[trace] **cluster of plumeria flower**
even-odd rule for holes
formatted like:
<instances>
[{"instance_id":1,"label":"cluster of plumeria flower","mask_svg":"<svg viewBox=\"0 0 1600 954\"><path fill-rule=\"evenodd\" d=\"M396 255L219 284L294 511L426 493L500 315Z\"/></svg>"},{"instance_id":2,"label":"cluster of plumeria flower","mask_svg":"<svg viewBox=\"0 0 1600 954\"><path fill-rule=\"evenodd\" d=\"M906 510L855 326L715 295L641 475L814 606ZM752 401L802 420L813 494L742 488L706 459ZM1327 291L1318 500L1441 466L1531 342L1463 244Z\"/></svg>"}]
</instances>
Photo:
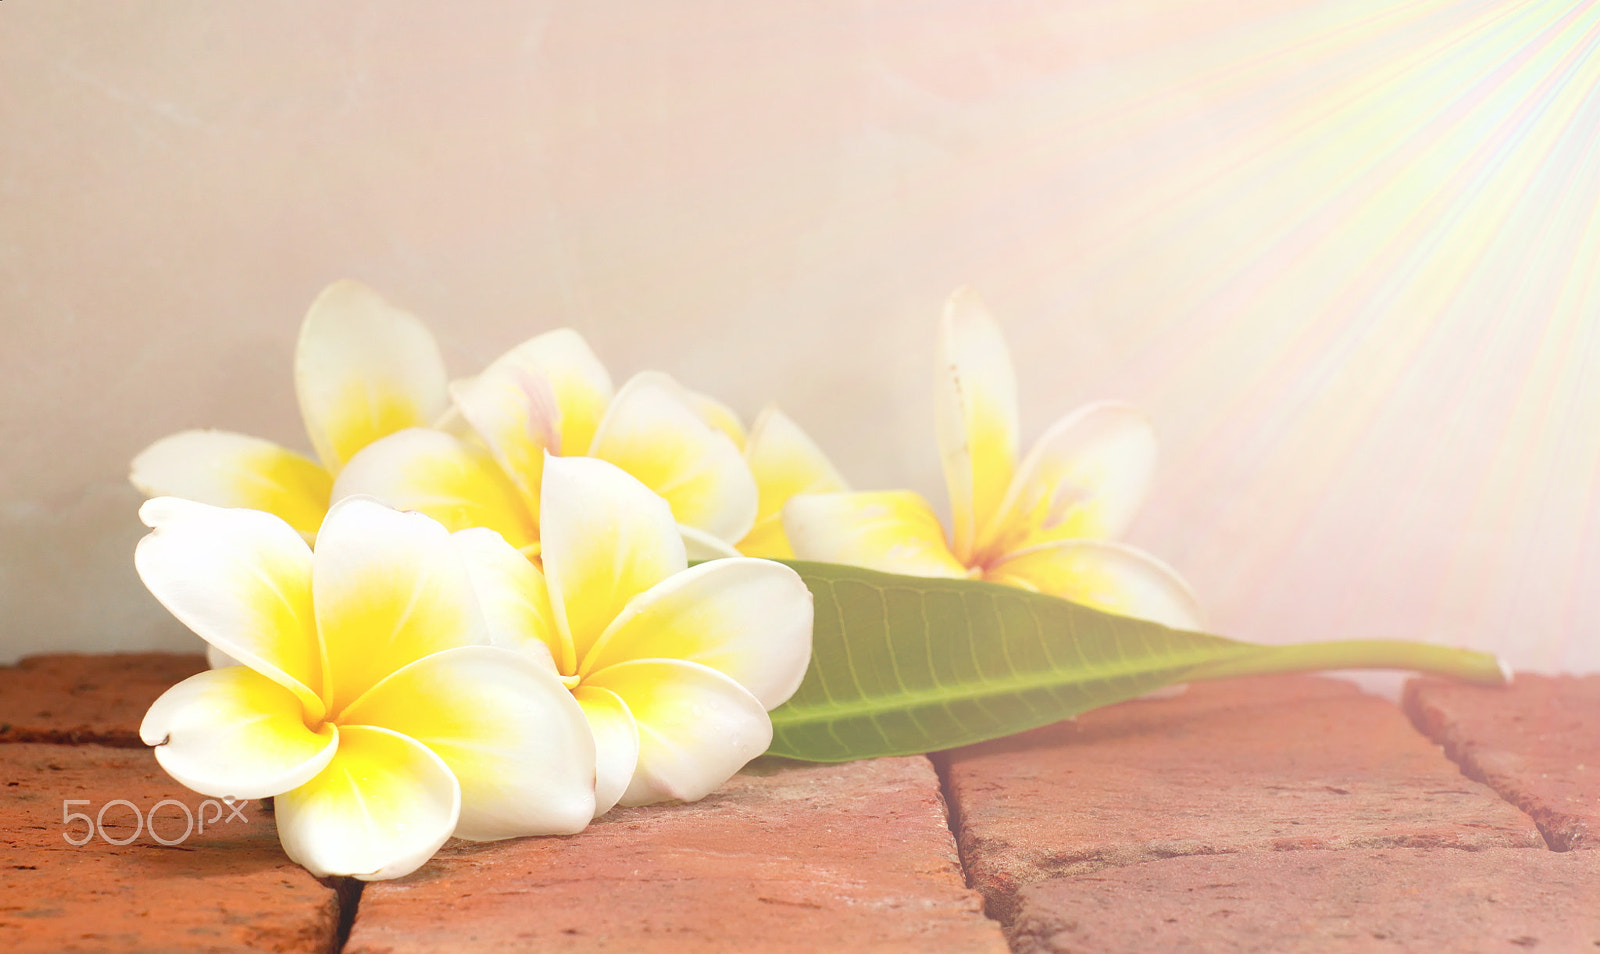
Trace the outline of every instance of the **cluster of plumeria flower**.
<instances>
[{"instance_id":1,"label":"cluster of plumeria flower","mask_svg":"<svg viewBox=\"0 0 1600 954\"><path fill-rule=\"evenodd\" d=\"M1172 569L1115 541L1144 495L1155 447L1145 419L1121 404L1093 404L1058 423L1018 465L1015 380L1000 332L970 292L952 297L941 328L939 438L955 524L947 537L926 501L911 492L852 493L823 453L788 417L769 407L746 433L736 414L659 373L641 372L618 389L577 332L553 330L515 347L475 377L449 384L435 341L423 325L356 282L339 282L320 295L304 321L295 358L296 391L316 460L254 437L203 429L158 440L134 460L131 481L148 496L135 566L153 595L208 643L212 668L173 687L152 706L140 731L163 767L182 783L210 797L272 798L285 852L315 874L387 879L413 872L452 836L475 840L576 832L615 806L703 798L770 744L772 711L799 687L811 656L812 596L783 557L849 563L903 574L991 579L1190 629L1199 625L1193 596Z\"/></svg>"}]
</instances>

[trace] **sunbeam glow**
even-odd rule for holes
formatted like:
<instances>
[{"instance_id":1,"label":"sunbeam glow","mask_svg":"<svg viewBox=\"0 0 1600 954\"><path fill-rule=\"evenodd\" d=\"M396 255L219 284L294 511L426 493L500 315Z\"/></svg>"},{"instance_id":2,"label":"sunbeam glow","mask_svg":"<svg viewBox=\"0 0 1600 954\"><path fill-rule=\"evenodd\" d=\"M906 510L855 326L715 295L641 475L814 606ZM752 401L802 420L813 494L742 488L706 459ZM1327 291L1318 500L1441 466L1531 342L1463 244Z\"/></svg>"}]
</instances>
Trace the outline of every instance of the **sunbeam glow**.
<instances>
[{"instance_id":1,"label":"sunbeam glow","mask_svg":"<svg viewBox=\"0 0 1600 954\"><path fill-rule=\"evenodd\" d=\"M1600 667L1600 288L1600 3L1329 0L1321 3L1081 4L1048 15L1035 5L1008 4L1009 29L982 29L994 6L969 6L971 34L1033 37L1034 61L997 46L971 66L964 87L945 75L943 95L961 95L1011 150L987 153L975 182L1008 184L999 196L946 195L952 218L981 205L1010 228L988 247L985 268L1019 289L1048 289L1070 312L1067 338L1100 343L1110 360L1057 384L1047 402L1109 393L1132 398L1156 414L1167 454L1162 481L1135 536L1174 558L1212 603L1222 629L1261 640L1402 634L1507 651L1527 668Z\"/></svg>"}]
</instances>

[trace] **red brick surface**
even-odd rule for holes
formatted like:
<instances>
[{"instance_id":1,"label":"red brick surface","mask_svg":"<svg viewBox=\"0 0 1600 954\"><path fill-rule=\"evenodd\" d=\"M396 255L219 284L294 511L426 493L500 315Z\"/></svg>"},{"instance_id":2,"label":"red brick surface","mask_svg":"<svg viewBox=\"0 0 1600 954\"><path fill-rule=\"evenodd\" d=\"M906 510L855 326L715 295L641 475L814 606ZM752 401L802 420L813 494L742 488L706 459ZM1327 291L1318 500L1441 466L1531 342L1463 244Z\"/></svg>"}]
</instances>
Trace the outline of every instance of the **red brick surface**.
<instances>
[{"instance_id":1,"label":"red brick surface","mask_svg":"<svg viewBox=\"0 0 1600 954\"><path fill-rule=\"evenodd\" d=\"M182 810L170 803L156 810L155 836L143 824L136 833L134 809L147 816L164 799L176 799L196 815L205 800L168 778L148 750L22 743L0 746L0 776L5 779L0 811L0 949L12 954L78 951L163 952L239 951L322 952L333 950L339 919L337 895L283 856L270 814L255 802L241 808L242 822L225 809L205 809L208 827L180 841L186 826ZM90 824L84 820L63 821L64 811L103 817L104 829L79 847L67 842L82 840ZM105 807L120 798L132 804ZM70 799L89 803L63 806Z\"/></svg>"},{"instance_id":2,"label":"red brick surface","mask_svg":"<svg viewBox=\"0 0 1600 954\"><path fill-rule=\"evenodd\" d=\"M1600 848L1600 676L1554 678L1520 674L1509 688L1487 689L1431 679L1408 682L1403 703L1419 729L1440 744L1468 777L1484 782L1535 819L1551 847L1559 851L1577 848Z\"/></svg>"},{"instance_id":3,"label":"red brick surface","mask_svg":"<svg viewBox=\"0 0 1600 954\"><path fill-rule=\"evenodd\" d=\"M1422 680L1407 688L1412 719L1462 764L1460 770L1393 706L1336 681L1300 677L1198 684L1176 699L1120 705L1056 726L942 756L969 877L1024 951L1600 950L1600 851L1549 852L1523 805L1556 848L1595 846L1600 679L1522 679L1508 692ZM978 894L964 887L937 782L926 759L905 758L827 767L768 762L699 803L620 810L579 836L452 847L409 879L367 886L348 946L351 953L423 951L1004 951L1000 925L983 917ZM144 829L126 846L66 843L85 823L62 824L63 801L92 816L116 798L145 811L171 797L195 812L204 800L168 779L147 750L22 742L0 746L0 948L12 951L333 951L338 941L338 894L286 860L263 806L248 805L245 817L164 847ZM199 656L40 656L0 671L0 739L133 744L146 707L163 689L204 665ZM134 834L129 805L106 810L106 832L117 841ZM183 831L181 813L165 805L156 831L171 842Z\"/></svg>"},{"instance_id":4,"label":"red brick surface","mask_svg":"<svg viewBox=\"0 0 1600 954\"><path fill-rule=\"evenodd\" d=\"M27 657L12 666L0 667L0 742L92 743L143 748L137 729L147 709L166 688L205 668L204 656L146 653L93 655L67 654Z\"/></svg>"},{"instance_id":5,"label":"red brick surface","mask_svg":"<svg viewBox=\"0 0 1600 954\"><path fill-rule=\"evenodd\" d=\"M1011 937L1019 954L1144 954L1162 952L1293 954L1297 952L1579 952L1600 950L1600 853L1507 849L1467 852L1445 849L1386 849L1337 851L1263 852L1176 858L1039 883L1021 890Z\"/></svg>"},{"instance_id":6,"label":"red brick surface","mask_svg":"<svg viewBox=\"0 0 1600 954\"><path fill-rule=\"evenodd\" d=\"M980 897L965 888L934 775L925 758L901 758L832 766L772 764L739 776L700 803L618 810L579 836L454 847L407 879L367 886L346 951L350 954L515 951L719 952L840 951L1004 952L1007 948L998 925L983 918Z\"/></svg>"},{"instance_id":7,"label":"red brick surface","mask_svg":"<svg viewBox=\"0 0 1600 954\"><path fill-rule=\"evenodd\" d=\"M1544 848L1530 820L1486 788L1467 779L1388 702L1362 694L1346 683L1311 677L1277 677L1198 684L1176 699L1130 703L1091 712L1074 721L941 755L960 828L960 843L970 882L984 892L992 915L1009 921L1016 891L1033 882L1179 856L1251 851L1375 848Z\"/></svg>"}]
</instances>

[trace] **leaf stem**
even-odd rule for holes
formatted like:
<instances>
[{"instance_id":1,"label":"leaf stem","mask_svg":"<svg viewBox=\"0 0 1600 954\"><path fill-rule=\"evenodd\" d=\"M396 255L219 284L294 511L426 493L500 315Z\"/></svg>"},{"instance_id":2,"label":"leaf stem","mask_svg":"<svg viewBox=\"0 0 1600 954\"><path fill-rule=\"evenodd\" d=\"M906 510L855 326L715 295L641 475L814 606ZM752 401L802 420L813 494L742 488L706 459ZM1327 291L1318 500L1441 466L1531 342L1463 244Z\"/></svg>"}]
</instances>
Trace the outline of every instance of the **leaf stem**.
<instances>
[{"instance_id":1,"label":"leaf stem","mask_svg":"<svg viewBox=\"0 0 1600 954\"><path fill-rule=\"evenodd\" d=\"M1191 681L1222 679L1243 676L1342 669L1400 669L1452 677L1473 684L1496 686L1510 684L1511 669L1495 655L1481 652L1398 640L1347 640L1276 646L1254 645L1248 653L1198 667L1185 677Z\"/></svg>"}]
</instances>

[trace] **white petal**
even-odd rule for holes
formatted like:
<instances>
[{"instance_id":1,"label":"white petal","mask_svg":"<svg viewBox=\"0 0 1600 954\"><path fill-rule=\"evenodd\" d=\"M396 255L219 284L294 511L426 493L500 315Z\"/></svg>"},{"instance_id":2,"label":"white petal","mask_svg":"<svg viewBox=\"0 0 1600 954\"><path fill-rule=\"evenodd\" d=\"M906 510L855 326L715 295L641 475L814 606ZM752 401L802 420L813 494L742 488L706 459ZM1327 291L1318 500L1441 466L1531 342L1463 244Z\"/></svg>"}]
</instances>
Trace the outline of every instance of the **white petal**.
<instances>
[{"instance_id":1,"label":"white petal","mask_svg":"<svg viewBox=\"0 0 1600 954\"><path fill-rule=\"evenodd\" d=\"M1157 448L1153 430L1144 415L1128 404L1101 402L1082 407L1046 431L1024 459L993 528L997 551L1004 552L1059 539L1111 539L1124 532L1143 500L1153 472Z\"/></svg>"},{"instance_id":2,"label":"white petal","mask_svg":"<svg viewBox=\"0 0 1600 954\"><path fill-rule=\"evenodd\" d=\"M981 300L968 288L953 293L946 306L938 340L939 373L936 394L936 422L942 462L951 499L953 523L952 550L961 562L971 562L978 534L990 521L1007 491L1016 462L1017 422L1015 376L1003 337Z\"/></svg>"},{"instance_id":3,"label":"white petal","mask_svg":"<svg viewBox=\"0 0 1600 954\"><path fill-rule=\"evenodd\" d=\"M684 390L665 374L648 372L637 375L624 385L608 409L589 453L618 465L668 501L677 520L732 544L743 538L754 522L758 501L757 486L739 449L728 436L705 422L689 404Z\"/></svg>"},{"instance_id":4,"label":"white petal","mask_svg":"<svg viewBox=\"0 0 1600 954\"><path fill-rule=\"evenodd\" d=\"M645 660L622 663L596 672L584 683L613 691L626 703L638 727L640 748L637 769L620 804L635 805L668 799L691 801L703 798L767 748L771 741L771 723L760 702L731 679L711 668L680 660Z\"/></svg>"},{"instance_id":5,"label":"white petal","mask_svg":"<svg viewBox=\"0 0 1600 954\"><path fill-rule=\"evenodd\" d=\"M637 764L639 749L639 732L628 707L617 695L609 690L580 684L572 690L588 721L596 749L595 817L603 815L617 804L631 783Z\"/></svg>"},{"instance_id":6,"label":"white petal","mask_svg":"<svg viewBox=\"0 0 1600 954\"><path fill-rule=\"evenodd\" d=\"M462 556L488 628L490 644L521 652L569 675L575 673L577 660L570 644L563 639L554 620L543 575L522 553L508 544L500 534L486 528L473 528L452 533L452 539Z\"/></svg>"},{"instance_id":7,"label":"white petal","mask_svg":"<svg viewBox=\"0 0 1600 954\"><path fill-rule=\"evenodd\" d=\"M582 709L552 670L523 655L498 647L475 646L441 652L417 661L395 672L344 712L342 725L374 725L396 731L425 745L445 762L461 786L461 808L455 836L478 841L537 834L570 834L582 830L594 815L595 745Z\"/></svg>"},{"instance_id":8,"label":"white petal","mask_svg":"<svg viewBox=\"0 0 1600 954\"><path fill-rule=\"evenodd\" d=\"M770 710L787 700L799 686L811 659L812 595L795 570L776 562L738 557L702 564L668 578L630 602L581 664L582 675L635 659L682 659L708 666L734 679Z\"/></svg>"},{"instance_id":9,"label":"white petal","mask_svg":"<svg viewBox=\"0 0 1600 954\"><path fill-rule=\"evenodd\" d=\"M317 877L352 876L362 880L381 880L401 877L419 868L444 844L456 827L461 803L460 787L444 762L421 743L384 728L352 725L341 729L338 749L326 768L308 783L275 797L275 819L285 853Z\"/></svg>"},{"instance_id":10,"label":"white petal","mask_svg":"<svg viewBox=\"0 0 1600 954\"><path fill-rule=\"evenodd\" d=\"M313 593L317 623L327 661L326 698L334 716L389 674L422 657L459 646L488 644L488 632L463 562L444 527L422 514L396 511L369 498L353 497L336 502L322 528L315 551Z\"/></svg>"},{"instance_id":11,"label":"white petal","mask_svg":"<svg viewBox=\"0 0 1600 954\"><path fill-rule=\"evenodd\" d=\"M1177 629L1195 631L1204 629L1202 613L1192 590L1172 568L1147 553L1130 546L1114 542L1070 540L1044 544L1013 554L984 575L986 579L1033 589L1113 613L1149 620Z\"/></svg>"},{"instance_id":12,"label":"white petal","mask_svg":"<svg viewBox=\"0 0 1600 954\"><path fill-rule=\"evenodd\" d=\"M330 723L314 732L306 726L304 707L294 693L251 669L234 666L200 672L171 687L151 706L140 727L141 740L155 748L156 759L172 777L190 789L208 796L253 799L274 796L308 782L326 766L338 745L338 733Z\"/></svg>"},{"instance_id":13,"label":"white petal","mask_svg":"<svg viewBox=\"0 0 1600 954\"><path fill-rule=\"evenodd\" d=\"M585 455L612 395L611 378L580 335L571 329L559 329L530 339L495 360L479 376L454 383L450 389L460 413L483 440L508 476L515 482L531 506L537 506L544 451L559 455Z\"/></svg>"},{"instance_id":14,"label":"white petal","mask_svg":"<svg viewBox=\"0 0 1600 954\"><path fill-rule=\"evenodd\" d=\"M336 473L358 450L381 437L404 428L426 426L443 414L449 405L443 361L433 337L417 318L389 304L364 284L346 280L329 285L312 304L302 325L295 357L296 392L311 441L325 467Z\"/></svg>"},{"instance_id":15,"label":"white petal","mask_svg":"<svg viewBox=\"0 0 1600 954\"><path fill-rule=\"evenodd\" d=\"M834 493L848 490L847 484L822 451L793 421L774 407L769 406L758 417L752 428L745 455L758 486L759 500L757 518L751 530L739 544L739 549L747 555L777 559L791 558L795 555L783 532L782 508L793 496L804 493Z\"/></svg>"},{"instance_id":16,"label":"white petal","mask_svg":"<svg viewBox=\"0 0 1600 954\"><path fill-rule=\"evenodd\" d=\"M743 556L738 549L718 538L699 530L680 523L677 527L685 546L687 559L693 562L713 560Z\"/></svg>"},{"instance_id":17,"label":"white petal","mask_svg":"<svg viewBox=\"0 0 1600 954\"><path fill-rule=\"evenodd\" d=\"M262 510L281 517L304 536L314 537L328 506L332 478L319 464L270 441L226 431L192 429L157 440L133 459L129 480L147 496L175 496L218 506Z\"/></svg>"},{"instance_id":18,"label":"white petal","mask_svg":"<svg viewBox=\"0 0 1600 954\"><path fill-rule=\"evenodd\" d=\"M717 430L727 435L734 444L742 450L745 446L746 436L738 415L724 403L703 393L684 388L683 393L689 404L703 420Z\"/></svg>"},{"instance_id":19,"label":"white petal","mask_svg":"<svg viewBox=\"0 0 1600 954\"><path fill-rule=\"evenodd\" d=\"M546 460L543 488L542 558L551 605L556 621L580 660L629 600L687 565L684 544L666 502L630 475L603 460L581 457L564 458L550 457Z\"/></svg>"},{"instance_id":20,"label":"white petal","mask_svg":"<svg viewBox=\"0 0 1600 954\"><path fill-rule=\"evenodd\" d=\"M135 567L148 588L171 613L215 648L295 693L313 720L322 718L323 663L312 610L312 552L302 537L280 518L260 511L222 508L165 496L147 501L140 509L140 519L154 531L141 540L135 551Z\"/></svg>"},{"instance_id":21,"label":"white petal","mask_svg":"<svg viewBox=\"0 0 1600 954\"><path fill-rule=\"evenodd\" d=\"M968 575L966 566L958 562L947 546L942 528L926 500L910 491L887 491L797 495L786 505L783 519L785 530L798 559L849 564L891 573L959 579Z\"/></svg>"},{"instance_id":22,"label":"white petal","mask_svg":"<svg viewBox=\"0 0 1600 954\"><path fill-rule=\"evenodd\" d=\"M538 541L536 515L486 452L444 432L425 429L407 429L378 440L353 456L333 485L335 500L354 495L370 495L393 507L424 513L453 530L484 526L494 530L518 548Z\"/></svg>"}]
</instances>

